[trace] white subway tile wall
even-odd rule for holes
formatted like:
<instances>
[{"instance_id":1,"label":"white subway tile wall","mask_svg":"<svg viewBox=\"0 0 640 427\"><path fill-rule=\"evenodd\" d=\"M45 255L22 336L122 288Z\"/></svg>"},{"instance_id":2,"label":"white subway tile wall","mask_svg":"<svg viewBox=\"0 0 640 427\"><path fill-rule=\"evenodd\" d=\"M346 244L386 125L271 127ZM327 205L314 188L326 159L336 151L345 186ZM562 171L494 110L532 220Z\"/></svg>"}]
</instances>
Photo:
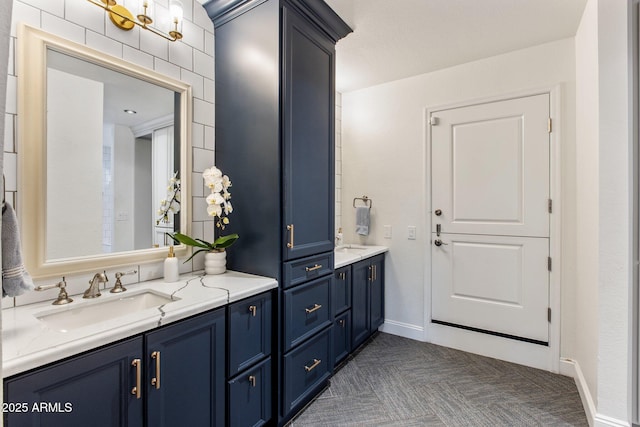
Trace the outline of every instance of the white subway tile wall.
<instances>
[{"instance_id":1,"label":"white subway tile wall","mask_svg":"<svg viewBox=\"0 0 640 427\"><path fill-rule=\"evenodd\" d=\"M18 200L16 166L20 150L17 143L17 83L15 61L18 48L16 27L18 23L25 23L125 60L191 84L193 88L193 157L194 171L200 172L214 163L214 125L214 32L213 25L202 6L196 0L183 0L184 14L183 39L173 44L149 32L136 28L131 31L123 31L112 25L104 11L84 0L14 0L10 44L7 89L4 142L4 161L7 184L5 197L14 203ZM203 186L201 176L197 172L186 178L193 182L192 235L207 239L213 238L213 222L206 216ZM123 283L127 284L160 278L163 274L162 262L129 266L106 271L110 281L106 287L112 287L115 282L115 272L136 269L138 274L123 277ZM32 292L16 298L2 298L2 309L56 298L56 290L50 290L45 292ZM66 275L69 294L78 294L85 290L92 275ZM203 269L202 256L184 265L180 261L180 273ZM156 14L167 14L168 0L155 0ZM134 8L135 2L125 1L125 7ZM59 278L45 281L36 284L56 283Z\"/></svg>"}]
</instances>

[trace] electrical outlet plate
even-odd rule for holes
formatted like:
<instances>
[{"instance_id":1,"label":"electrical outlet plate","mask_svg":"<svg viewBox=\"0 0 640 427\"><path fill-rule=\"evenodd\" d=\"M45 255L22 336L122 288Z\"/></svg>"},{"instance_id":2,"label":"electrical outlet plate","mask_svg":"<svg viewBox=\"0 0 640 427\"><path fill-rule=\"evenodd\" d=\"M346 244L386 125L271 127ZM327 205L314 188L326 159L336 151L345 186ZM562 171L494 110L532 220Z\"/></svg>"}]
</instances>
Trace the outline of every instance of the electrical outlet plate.
<instances>
[{"instance_id":1,"label":"electrical outlet plate","mask_svg":"<svg viewBox=\"0 0 640 427\"><path fill-rule=\"evenodd\" d=\"M384 225L384 238L387 239L391 239L392 237L392 226L390 225Z\"/></svg>"},{"instance_id":2,"label":"electrical outlet plate","mask_svg":"<svg viewBox=\"0 0 640 427\"><path fill-rule=\"evenodd\" d=\"M416 226L408 226L408 239L411 240L415 240L416 238Z\"/></svg>"}]
</instances>

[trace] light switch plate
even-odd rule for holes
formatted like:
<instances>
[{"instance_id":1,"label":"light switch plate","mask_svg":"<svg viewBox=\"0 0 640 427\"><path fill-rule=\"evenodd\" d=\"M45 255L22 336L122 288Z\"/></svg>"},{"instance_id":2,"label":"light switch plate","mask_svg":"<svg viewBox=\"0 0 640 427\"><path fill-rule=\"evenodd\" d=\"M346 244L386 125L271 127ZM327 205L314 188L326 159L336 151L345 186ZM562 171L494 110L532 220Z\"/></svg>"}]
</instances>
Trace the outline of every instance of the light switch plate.
<instances>
[{"instance_id":1,"label":"light switch plate","mask_svg":"<svg viewBox=\"0 0 640 427\"><path fill-rule=\"evenodd\" d=\"M391 239L392 237L392 226L390 225L384 225L384 238L387 239Z\"/></svg>"},{"instance_id":2,"label":"light switch plate","mask_svg":"<svg viewBox=\"0 0 640 427\"><path fill-rule=\"evenodd\" d=\"M411 240L415 240L416 238L416 226L408 226L408 239Z\"/></svg>"}]
</instances>

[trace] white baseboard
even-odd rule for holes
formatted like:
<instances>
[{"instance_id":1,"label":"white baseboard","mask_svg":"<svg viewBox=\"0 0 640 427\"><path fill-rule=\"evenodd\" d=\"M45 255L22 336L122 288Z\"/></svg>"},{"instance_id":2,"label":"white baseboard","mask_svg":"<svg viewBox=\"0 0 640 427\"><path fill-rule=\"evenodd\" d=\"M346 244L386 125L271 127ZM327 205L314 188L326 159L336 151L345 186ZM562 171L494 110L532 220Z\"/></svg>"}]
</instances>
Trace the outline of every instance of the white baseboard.
<instances>
[{"instance_id":1,"label":"white baseboard","mask_svg":"<svg viewBox=\"0 0 640 427\"><path fill-rule=\"evenodd\" d=\"M420 341L424 341L424 331L422 327L410 324L389 320L385 320L384 324L378 329L382 332L400 336L411 339Z\"/></svg>"},{"instance_id":2,"label":"white baseboard","mask_svg":"<svg viewBox=\"0 0 640 427\"><path fill-rule=\"evenodd\" d=\"M601 414L596 414L594 425L594 427L631 427L631 424L625 421L606 416Z\"/></svg>"},{"instance_id":3,"label":"white baseboard","mask_svg":"<svg viewBox=\"0 0 640 427\"><path fill-rule=\"evenodd\" d=\"M630 423L624 420L617 419L601 414L597 413L597 408L593 397L586 383L585 378L578 362L571 359L562 358L560 362L560 373L574 378L586 415L588 423L592 427L631 427Z\"/></svg>"},{"instance_id":4,"label":"white baseboard","mask_svg":"<svg viewBox=\"0 0 640 427\"><path fill-rule=\"evenodd\" d=\"M596 407L592 396L578 362L574 360L565 358L561 358L560 363L560 373L574 378L583 406L590 427L594 427L594 425L596 414Z\"/></svg>"}]
</instances>

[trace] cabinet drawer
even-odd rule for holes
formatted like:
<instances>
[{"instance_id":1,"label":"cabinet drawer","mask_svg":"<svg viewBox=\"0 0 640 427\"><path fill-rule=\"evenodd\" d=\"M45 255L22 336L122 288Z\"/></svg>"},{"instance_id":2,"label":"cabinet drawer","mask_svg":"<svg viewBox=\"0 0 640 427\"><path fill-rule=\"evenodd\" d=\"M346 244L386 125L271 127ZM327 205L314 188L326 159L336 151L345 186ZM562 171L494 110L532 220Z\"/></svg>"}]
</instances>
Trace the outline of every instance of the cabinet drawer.
<instances>
[{"instance_id":1,"label":"cabinet drawer","mask_svg":"<svg viewBox=\"0 0 640 427\"><path fill-rule=\"evenodd\" d=\"M333 344L334 366L336 366L346 358L350 352L351 348L351 310L347 310L335 319L333 329Z\"/></svg>"},{"instance_id":2,"label":"cabinet drawer","mask_svg":"<svg viewBox=\"0 0 640 427\"><path fill-rule=\"evenodd\" d=\"M286 289L303 283L309 280L331 273L333 271L334 259L333 251L319 255L316 255L284 263L284 279L283 288Z\"/></svg>"},{"instance_id":3,"label":"cabinet drawer","mask_svg":"<svg viewBox=\"0 0 640 427\"><path fill-rule=\"evenodd\" d=\"M228 317L229 321L228 330L228 376L232 376L267 356L271 353L271 338L272 306L271 292L267 292L232 304L228 308Z\"/></svg>"},{"instance_id":4,"label":"cabinet drawer","mask_svg":"<svg viewBox=\"0 0 640 427\"><path fill-rule=\"evenodd\" d=\"M285 333L285 351L287 351L296 345L308 338L321 329L331 324L331 319L330 288L333 276L326 276L322 278L314 280L306 284L284 291Z\"/></svg>"},{"instance_id":5,"label":"cabinet drawer","mask_svg":"<svg viewBox=\"0 0 640 427\"><path fill-rule=\"evenodd\" d=\"M305 343L284 356L284 395L283 404L285 413L306 402L312 395L329 377L332 370L330 333L331 329L327 328Z\"/></svg>"},{"instance_id":6,"label":"cabinet drawer","mask_svg":"<svg viewBox=\"0 0 640 427\"><path fill-rule=\"evenodd\" d=\"M260 426L266 424L271 418L271 359L270 357L253 368L240 374L228 382L229 411L228 426Z\"/></svg>"},{"instance_id":7,"label":"cabinet drawer","mask_svg":"<svg viewBox=\"0 0 640 427\"><path fill-rule=\"evenodd\" d=\"M332 296L334 315L336 315L350 308L351 308L351 267L347 266L335 271L334 276L334 280L332 290Z\"/></svg>"}]
</instances>

